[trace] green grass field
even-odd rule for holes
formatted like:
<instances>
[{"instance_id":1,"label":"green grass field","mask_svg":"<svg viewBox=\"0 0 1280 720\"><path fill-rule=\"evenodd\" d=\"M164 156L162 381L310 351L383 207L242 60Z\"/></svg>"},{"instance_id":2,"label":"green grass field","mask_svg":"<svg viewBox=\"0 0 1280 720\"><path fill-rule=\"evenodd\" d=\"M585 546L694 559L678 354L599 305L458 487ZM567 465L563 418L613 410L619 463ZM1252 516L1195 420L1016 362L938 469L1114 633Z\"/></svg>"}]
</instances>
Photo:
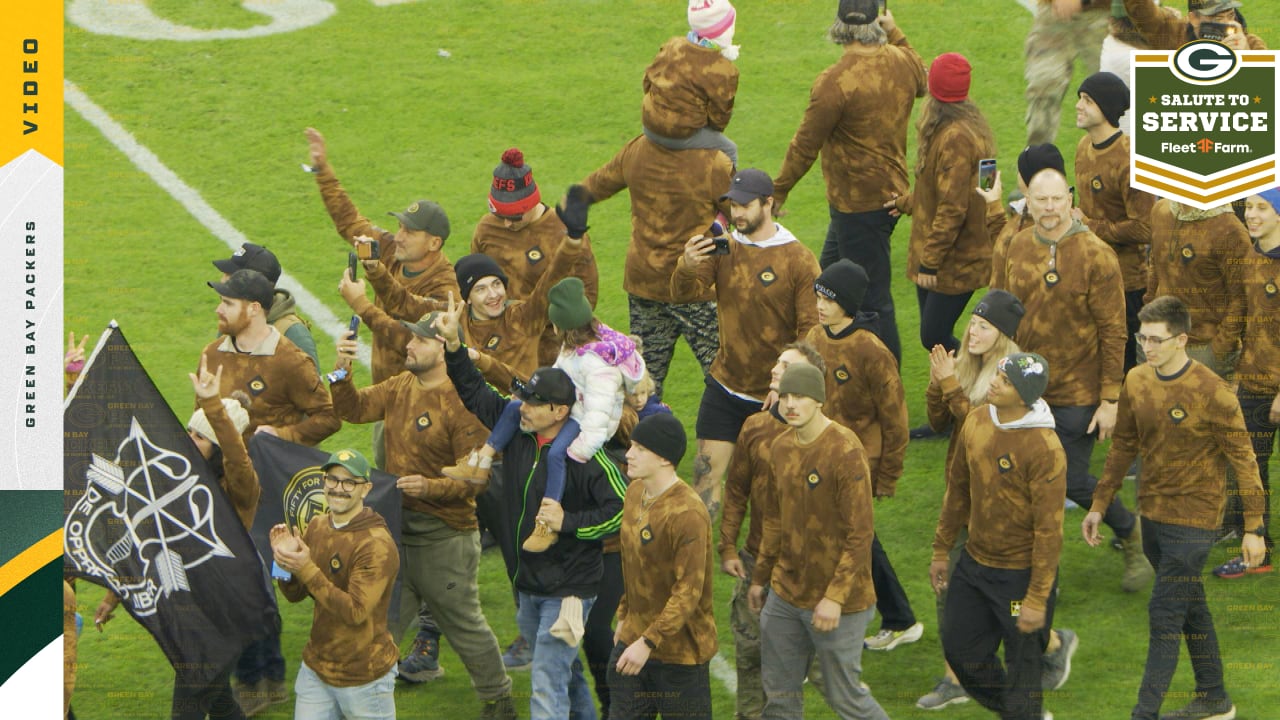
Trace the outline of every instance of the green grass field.
<instances>
[{"instance_id":1,"label":"green grass field","mask_svg":"<svg viewBox=\"0 0 1280 720\"><path fill-rule=\"evenodd\" d=\"M436 198L450 212L455 230L445 250L454 259L466 252L472 227L483 213L492 169L506 147L521 147L547 200L596 168L639 131L640 78L661 41L686 29L683 2L427 0L382 6L366 0L337 0L331 17L302 29L254 38L181 42L129 39L66 26L66 76L248 238L271 247L291 275L342 318L348 313L335 288L347 254L322 208L312 177L298 170L307 155L302 129L314 125L326 134L332 163L364 214L375 219L420 197ZM193 404L187 374L215 330L212 259L226 256L229 248L69 105L66 115L66 329L95 335L115 318L179 417L186 418ZM1057 622L1078 631L1082 641L1069 684L1045 702L1060 720L1125 717L1136 695L1146 650L1145 593L1126 595L1119 591L1120 553L1086 547L1078 530L1082 512L1066 515ZM740 146L741 164L775 173L806 105L810 83L840 52L823 38L836 2L738 0L741 85L729 134ZM923 641L885 654L864 654L865 681L892 718L928 717L913 705L941 673L933 598L925 580L930 543L942 494L945 442L912 443L897 497L877 504L877 529L927 630ZM943 51L963 52L974 64L973 96L995 128L1007 190L1023 139L1022 44L1032 16L1012 0L893 0L897 20L926 63ZM1227 685L1244 719L1280 717L1276 680L1280 660L1280 578L1206 582L1223 648ZM166 717L173 673L153 642L131 619L122 618L81 638L79 686L73 702L81 719ZM591 233L601 270L600 316L616 328L628 324L620 273L629 233L628 202L619 197L592 208ZM448 648L441 653L447 675L427 686L399 686L396 705L402 717L469 717L478 709L464 669ZM894 281L905 354L903 370L914 425L923 422L928 357L914 340L918 317L913 290L899 271ZM250 28L263 19L229 0L153 0L145 4L171 22L199 28ZM816 253L828 225L823 183L816 167L790 196L784 223ZM482 562L481 587L490 622L504 646L515 634L509 587L496 552ZM691 431L702 386L697 366L682 344L667 384L667 399ZM310 624L311 603L284 607L284 651L293 679ZM1252 31L1280 45L1280 4L1247 2ZM716 591L722 655L732 666L733 644L727 620L731 580L718 573ZM323 446L368 446L369 429L348 425ZM1076 140L1071 92L1058 141L1069 159ZM334 328L314 327L324 371L332 366ZM733 717L733 695L713 679L716 717ZM80 583L80 611L91 618L102 590ZM901 270L910 225L906 220L895 233L895 258ZM1185 655L1172 692L1189 693L1193 682ZM517 704L527 716L528 674L515 673ZM990 716L972 703L946 712L958 719ZM811 694L808 717L831 717L820 697ZM279 705L262 717L290 717L292 705ZM1221 547L1209 559L1214 565L1228 556Z\"/></svg>"}]
</instances>

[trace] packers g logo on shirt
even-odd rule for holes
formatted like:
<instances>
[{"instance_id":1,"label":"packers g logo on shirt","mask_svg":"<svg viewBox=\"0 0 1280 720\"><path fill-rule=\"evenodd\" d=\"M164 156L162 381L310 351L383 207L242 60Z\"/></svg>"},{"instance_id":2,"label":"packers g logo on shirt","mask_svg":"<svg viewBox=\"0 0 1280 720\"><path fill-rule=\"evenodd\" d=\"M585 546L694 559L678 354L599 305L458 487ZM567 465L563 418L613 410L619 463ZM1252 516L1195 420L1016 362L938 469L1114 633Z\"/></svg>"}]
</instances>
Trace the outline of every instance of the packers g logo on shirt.
<instances>
[{"instance_id":1,"label":"packers g logo on shirt","mask_svg":"<svg viewBox=\"0 0 1280 720\"><path fill-rule=\"evenodd\" d=\"M1180 249L1180 255L1181 259L1184 264L1188 263L1195 258L1195 253L1194 248L1187 244Z\"/></svg>"},{"instance_id":2,"label":"packers g logo on shirt","mask_svg":"<svg viewBox=\"0 0 1280 720\"><path fill-rule=\"evenodd\" d=\"M432 423L429 412L425 412L416 419L415 424L418 431L423 431L430 427Z\"/></svg>"},{"instance_id":3,"label":"packers g logo on shirt","mask_svg":"<svg viewBox=\"0 0 1280 720\"><path fill-rule=\"evenodd\" d=\"M1090 185L1092 190L1095 192L1101 192L1104 187L1100 176L1095 176L1091 181Z\"/></svg>"},{"instance_id":4,"label":"packers g logo on shirt","mask_svg":"<svg viewBox=\"0 0 1280 720\"><path fill-rule=\"evenodd\" d=\"M650 526L647 525L640 529L640 537L642 545L646 545L653 540L653 533Z\"/></svg>"},{"instance_id":5,"label":"packers g logo on shirt","mask_svg":"<svg viewBox=\"0 0 1280 720\"><path fill-rule=\"evenodd\" d=\"M336 553L330 560L329 564L330 566L331 572L336 573L340 572L342 568L342 562L340 556Z\"/></svg>"},{"instance_id":6,"label":"packers g logo on shirt","mask_svg":"<svg viewBox=\"0 0 1280 720\"><path fill-rule=\"evenodd\" d=\"M485 347L487 350L491 350L495 349L499 345L501 341L501 337L497 335L493 335L485 342Z\"/></svg>"},{"instance_id":7,"label":"packers g logo on shirt","mask_svg":"<svg viewBox=\"0 0 1280 720\"><path fill-rule=\"evenodd\" d=\"M997 462L1000 473L1005 473L1011 471L1014 467L1013 461L1008 453L998 458Z\"/></svg>"},{"instance_id":8,"label":"packers g logo on shirt","mask_svg":"<svg viewBox=\"0 0 1280 720\"><path fill-rule=\"evenodd\" d=\"M267 389L267 385L264 379L259 375L248 381L247 386L251 394L255 396L259 395Z\"/></svg>"},{"instance_id":9,"label":"packers g logo on shirt","mask_svg":"<svg viewBox=\"0 0 1280 720\"><path fill-rule=\"evenodd\" d=\"M1169 416L1175 425L1179 424L1187 418L1187 412L1180 405L1176 405L1168 411Z\"/></svg>"},{"instance_id":10,"label":"packers g logo on shirt","mask_svg":"<svg viewBox=\"0 0 1280 720\"><path fill-rule=\"evenodd\" d=\"M820 483L822 479L819 473L815 470L811 470L807 475L806 482L810 489L815 488Z\"/></svg>"},{"instance_id":11,"label":"packers g logo on shirt","mask_svg":"<svg viewBox=\"0 0 1280 720\"><path fill-rule=\"evenodd\" d=\"M1268 298L1274 297L1280 290L1274 280L1267 282L1264 286L1264 292Z\"/></svg>"},{"instance_id":12,"label":"packers g logo on shirt","mask_svg":"<svg viewBox=\"0 0 1280 720\"><path fill-rule=\"evenodd\" d=\"M772 267L767 267L761 271L758 277L764 287L768 287L776 281L777 277L775 272Z\"/></svg>"},{"instance_id":13,"label":"packers g logo on shirt","mask_svg":"<svg viewBox=\"0 0 1280 720\"><path fill-rule=\"evenodd\" d=\"M530 264L535 264L543 259L544 255L540 248L535 246L535 247L529 249L526 254L527 259Z\"/></svg>"},{"instance_id":14,"label":"packers g logo on shirt","mask_svg":"<svg viewBox=\"0 0 1280 720\"><path fill-rule=\"evenodd\" d=\"M833 374L838 384L842 385L850 379L850 374L846 366L843 365L835 370Z\"/></svg>"}]
</instances>

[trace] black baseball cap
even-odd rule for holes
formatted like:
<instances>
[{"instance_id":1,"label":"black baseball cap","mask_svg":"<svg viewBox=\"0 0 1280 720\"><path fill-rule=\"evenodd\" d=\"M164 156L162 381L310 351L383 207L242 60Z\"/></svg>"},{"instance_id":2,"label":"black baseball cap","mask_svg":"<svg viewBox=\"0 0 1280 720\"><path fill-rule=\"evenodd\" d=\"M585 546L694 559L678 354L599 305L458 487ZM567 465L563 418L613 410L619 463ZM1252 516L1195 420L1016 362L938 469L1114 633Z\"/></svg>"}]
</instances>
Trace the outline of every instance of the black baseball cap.
<instances>
[{"instance_id":1,"label":"black baseball cap","mask_svg":"<svg viewBox=\"0 0 1280 720\"><path fill-rule=\"evenodd\" d=\"M719 200L727 199L740 205L745 205L756 199L761 199L772 196L774 192L773 182L769 175L760 169L749 168L740 171L734 176L729 190Z\"/></svg>"},{"instance_id":2,"label":"black baseball cap","mask_svg":"<svg viewBox=\"0 0 1280 720\"><path fill-rule=\"evenodd\" d=\"M232 273L226 282L216 283L211 281L206 284L212 288L221 296L234 299L239 299L259 303L265 311L271 308L274 296L274 285L260 272L250 269L241 269Z\"/></svg>"},{"instance_id":3,"label":"black baseball cap","mask_svg":"<svg viewBox=\"0 0 1280 720\"><path fill-rule=\"evenodd\" d=\"M246 242L227 259L213 261L214 266L220 271L229 275L241 269L251 269L260 272L273 284L277 283L282 272L282 267L275 255L264 246Z\"/></svg>"},{"instance_id":4,"label":"black baseball cap","mask_svg":"<svg viewBox=\"0 0 1280 720\"><path fill-rule=\"evenodd\" d=\"M536 370L527 382L523 382L518 379L513 380L512 391L514 396L527 403L536 404L554 404L572 406L577 398L576 388L569 376L562 369L551 367L543 367Z\"/></svg>"}]
</instances>

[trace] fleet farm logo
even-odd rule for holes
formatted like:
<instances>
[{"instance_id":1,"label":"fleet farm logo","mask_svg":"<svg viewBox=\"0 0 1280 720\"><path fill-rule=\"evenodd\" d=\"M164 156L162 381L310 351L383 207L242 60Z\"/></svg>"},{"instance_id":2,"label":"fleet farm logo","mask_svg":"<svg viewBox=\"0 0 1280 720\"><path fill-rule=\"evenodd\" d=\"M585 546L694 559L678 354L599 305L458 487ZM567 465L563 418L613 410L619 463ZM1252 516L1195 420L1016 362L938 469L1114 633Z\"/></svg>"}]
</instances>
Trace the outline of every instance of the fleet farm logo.
<instances>
[{"instance_id":1,"label":"fleet farm logo","mask_svg":"<svg viewBox=\"0 0 1280 720\"><path fill-rule=\"evenodd\" d=\"M1134 111L1131 182L1134 187L1202 209L1215 207L1277 185L1276 84L1277 53L1268 51L1236 51L1214 40L1195 40L1174 51L1140 51L1132 54L1132 107Z\"/></svg>"}]
</instances>

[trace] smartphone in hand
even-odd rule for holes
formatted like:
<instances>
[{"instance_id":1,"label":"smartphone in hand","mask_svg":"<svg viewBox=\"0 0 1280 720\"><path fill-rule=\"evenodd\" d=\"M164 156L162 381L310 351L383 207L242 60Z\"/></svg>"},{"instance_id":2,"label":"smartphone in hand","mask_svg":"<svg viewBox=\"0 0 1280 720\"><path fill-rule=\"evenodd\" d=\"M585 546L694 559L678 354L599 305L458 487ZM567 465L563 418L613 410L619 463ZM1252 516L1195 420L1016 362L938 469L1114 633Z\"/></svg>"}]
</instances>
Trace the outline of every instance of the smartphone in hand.
<instances>
[{"instance_id":1,"label":"smartphone in hand","mask_svg":"<svg viewBox=\"0 0 1280 720\"><path fill-rule=\"evenodd\" d=\"M706 234L713 239L713 248L707 255L728 255L730 251L729 240L725 235L724 227L717 221L712 223Z\"/></svg>"},{"instance_id":2,"label":"smartphone in hand","mask_svg":"<svg viewBox=\"0 0 1280 720\"><path fill-rule=\"evenodd\" d=\"M985 191L991 190L994 185L997 168L996 159L992 158L979 159L978 170L978 182L979 188Z\"/></svg>"},{"instance_id":3,"label":"smartphone in hand","mask_svg":"<svg viewBox=\"0 0 1280 720\"><path fill-rule=\"evenodd\" d=\"M359 259L355 252L349 252L348 263L349 277L352 282L355 282L357 278L358 261Z\"/></svg>"}]
</instances>

